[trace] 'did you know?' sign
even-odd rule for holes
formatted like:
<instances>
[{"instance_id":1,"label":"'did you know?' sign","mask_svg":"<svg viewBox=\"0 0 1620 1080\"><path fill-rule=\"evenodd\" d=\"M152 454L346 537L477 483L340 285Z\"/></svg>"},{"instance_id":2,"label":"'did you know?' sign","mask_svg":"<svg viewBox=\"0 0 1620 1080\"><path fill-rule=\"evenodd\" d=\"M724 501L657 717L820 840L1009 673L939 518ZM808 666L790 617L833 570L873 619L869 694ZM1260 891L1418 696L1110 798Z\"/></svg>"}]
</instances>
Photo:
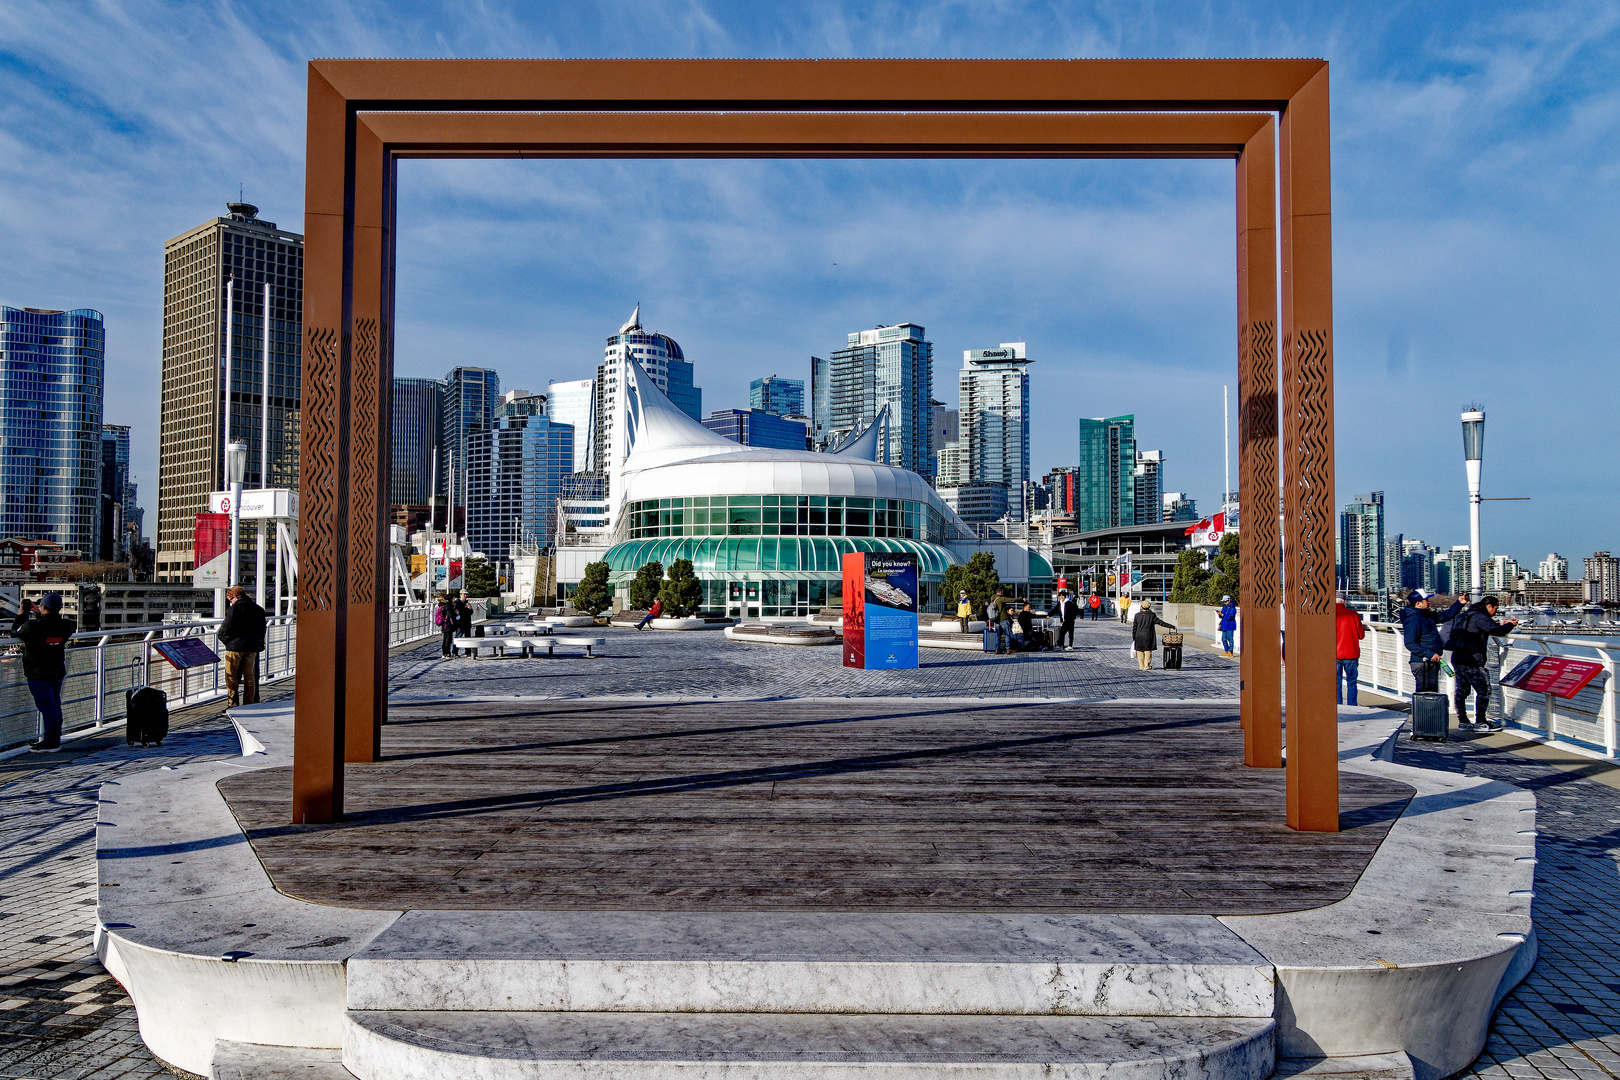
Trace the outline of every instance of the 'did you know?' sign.
<instances>
[{"instance_id":1,"label":"'did you know?' sign","mask_svg":"<svg viewBox=\"0 0 1620 1080\"><path fill-rule=\"evenodd\" d=\"M867 669L918 668L918 647L919 572L916 555L884 553L847 553L842 556L843 596L844 666Z\"/></svg>"}]
</instances>

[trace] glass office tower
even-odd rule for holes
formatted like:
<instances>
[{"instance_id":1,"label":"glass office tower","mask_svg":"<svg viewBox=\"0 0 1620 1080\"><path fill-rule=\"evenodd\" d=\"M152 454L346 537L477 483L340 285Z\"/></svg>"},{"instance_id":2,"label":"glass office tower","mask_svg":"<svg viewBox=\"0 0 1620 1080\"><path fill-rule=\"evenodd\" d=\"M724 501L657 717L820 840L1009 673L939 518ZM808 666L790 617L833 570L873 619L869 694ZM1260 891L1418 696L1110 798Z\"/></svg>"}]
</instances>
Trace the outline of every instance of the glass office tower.
<instances>
[{"instance_id":1,"label":"glass office tower","mask_svg":"<svg viewBox=\"0 0 1620 1080\"><path fill-rule=\"evenodd\" d=\"M1031 479L1030 460L1030 411L1028 363L1024 342L1003 343L996 349L973 349L964 351L964 366L959 375L959 440L966 457L966 483L1003 484L1008 495L1006 507L1010 520L1023 520L1025 508L1022 496L1024 484Z\"/></svg>"},{"instance_id":2,"label":"glass office tower","mask_svg":"<svg viewBox=\"0 0 1620 1080\"><path fill-rule=\"evenodd\" d=\"M814 419L818 437L832 443L875 419L884 405L890 405L890 418L880 443L878 461L909 469L932 481L937 466L932 427L932 344L926 340L924 327L906 323L848 334L846 347L833 353L825 365L813 364L812 398L818 412ZM825 434L823 434L822 403L825 399Z\"/></svg>"},{"instance_id":3,"label":"glass office tower","mask_svg":"<svg viewBox=\"0 0 1620 1080\"><path fill-rule=\"evenodd\" d=\"M534 413L525 416L520 408L504 409L488 428L469 437L467 532L470 547L493 560L508 560L512 545L545 546L553 541L557 500L562 497L574 462L574 430L571 425L555 423L537 410L543 408L543 395L520 400L537 402Z\"/></svg>"},{"instance_id":4,"label":"glass office tower","mask_svg":"<svg viewBox=\"0 0 1620 1080\"><path fill-rule=\"evenodd\" d=\"M97 556L101 519L104 328L101 313L87 309L65 311L0 307L0 536L53 541L92 559Z\"/></svg>"},{"instance_id":5,"label":"glass office tower","mask_svg":"<svg viewBox=\"0 0 1620 1080\"><path fill-rule=\"evenodd\" d=\"M750 382L750 408L779 416L805 416L805 386L803 381L782 378L774 375Z\"/></svg>"},{"instance_id":6,"label":"glass office tower","mask_svg":"<svg viewBox=\"0 0 1620 1080\"><path fill-rule=\"evenodd\" d=\"M570 425L574 432L574 448L573 473L589 472L594 466L591 456L594 443L595 407L595 394L596 384L594 378L550 383L547 388L547 414L554 423Z\"/></svg>"},{"instance_id":7,"label":"glass office tower","mask_svg":"<svg viewBox=\"0 0 1620 1080\"><path fill-rule=\"evenodd\" d=\"M1134 436L1134 414L1110 418L1082 418L1079 422L1079 498L1075 514L1077 527L1082 532L1136 524L1135 492L1136 446Z\"/></svg>"},{"instance_id":8,"label":"glass office tower","mask_svg":"<svg viewBox=\"0 0 1620 1080\"><path fill-rule=\"evenodd\" d=\"M444 384L434 378L394 378L392 406L392 461L390 487L390 504L398 506L428 505L433 478L435 450L440 450ZM437 465L441 473L446 465L441 451Z\"/></svg>"},{"instance_id":9,"label":"glass office tower","mask_svg":"<svg viewBox=\"0 0 1620 1080\"><path fill-rule=\"evenodd\" d=\"M498 374L494 370L472 367L458 367L449 372L442 381L440 445L440 468L438 474L438 495L445 496L452 494L451 483L455 483L452 505L463 506L467 466L470 458L470 440L473 435L487 430L494 417L500 394Z\"/></svg>"}]
</instances>

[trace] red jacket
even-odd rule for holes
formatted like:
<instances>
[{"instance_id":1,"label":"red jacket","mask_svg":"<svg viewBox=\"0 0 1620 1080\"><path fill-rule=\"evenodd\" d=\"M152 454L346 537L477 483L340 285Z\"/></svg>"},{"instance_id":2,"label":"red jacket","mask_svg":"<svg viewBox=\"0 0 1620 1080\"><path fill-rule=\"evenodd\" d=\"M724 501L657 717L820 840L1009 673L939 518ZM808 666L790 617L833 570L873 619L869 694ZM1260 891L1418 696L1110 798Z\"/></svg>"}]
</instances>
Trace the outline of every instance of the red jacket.
<instances>
[{"instance_id":1,"label":"red jacket","mask_svg":"<svg viewBox=\"0 0 1620 1080\"><path fill-rule=\"evenodd\" d=\"M1336 604L1336 626L1337 658L1341 660L1359 659L1361 650L1360 643L1366 632L1366 627L1358 613L1346 607L1341 601Z\"/></svg>"}]
</instances>

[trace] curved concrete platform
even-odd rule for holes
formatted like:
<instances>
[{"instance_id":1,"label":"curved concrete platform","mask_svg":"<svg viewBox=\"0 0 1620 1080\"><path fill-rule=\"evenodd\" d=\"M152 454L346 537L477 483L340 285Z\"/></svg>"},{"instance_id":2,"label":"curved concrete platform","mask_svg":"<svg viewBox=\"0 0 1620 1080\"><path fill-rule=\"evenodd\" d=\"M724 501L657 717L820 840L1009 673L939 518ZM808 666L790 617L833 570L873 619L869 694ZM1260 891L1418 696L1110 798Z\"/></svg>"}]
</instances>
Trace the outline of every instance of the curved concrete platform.
<instances>
[{"instance_id":1,"label":"curved concrete platform","mask_svg":"<svg viewBox=\"0 0 1620 1080\"><path fill-rule=\"evenodd\" d=\"M843 639L841 633L827 628L768 624L740 624L724 628L727 639L797 646L839 645Z\"/></svg>"},{"instance_id":2,"label":"curved concrete platform","mask_svg":"<svg viewBox=\"0 0 1620 1080\"><path fill-rule=\"evenodd\" d=\"M344 1040L344 1062L360 1080L441 1080L475 1076L482 1080L546 1080L586 1076L690 1080L970 1080L1264 1080L1274 1069L1270 1020L1106 1019L1069 1017L866 1015L500 1012L350 1013Z\"/></svg>"},{"instance_id":3,"label":"curved concrete platform","mask_svg":"<svg viewBox=\"0 0 1620 1080\"><path fill-rule=\"evenodd\" d=\"M287 764L292 710L274 705L234 710L245 758L147 773L103 786L98 835L100 882L98 952L135 1001L142 1036L159 1058L199 1075L289 1046L325 1050L307 1065L331 1066L335 1049L361 1080L404 1077L717 1076L901 1076L1269 1076L1275 1052L1280 1074L1437 1078L1464 1068L1482 1046L1493 1007L1533 963L1534 797L1480 778L1398 767L1387 760L1404 715L1364 709L1340 713L1343 767L1401 781L1417 791L1347 899L1315 910L1260 916L803 915L374 911L311 905L276 892L214 784L234 771ZM996 1045L993 1062L972 1052Z\"/></svg>"}]
</instances>

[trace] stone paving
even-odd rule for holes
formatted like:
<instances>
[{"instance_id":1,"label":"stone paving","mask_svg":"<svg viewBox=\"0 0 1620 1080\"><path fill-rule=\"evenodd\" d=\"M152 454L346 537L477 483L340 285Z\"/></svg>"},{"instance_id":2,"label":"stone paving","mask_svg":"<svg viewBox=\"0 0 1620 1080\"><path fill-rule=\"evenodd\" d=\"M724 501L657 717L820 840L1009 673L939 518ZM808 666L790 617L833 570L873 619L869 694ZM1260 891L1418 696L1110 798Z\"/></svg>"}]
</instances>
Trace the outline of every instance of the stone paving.
<instances>
[{"instance_id":1,"label":"stone paving","mask_svg":"<svg viewBox=\"0 0 1620 1080\"><path fill-rule=\"evenodd\" d=\"M849 696L1135 698L1237 698L1239 691L1237 662L1197 648L1185 649L1182 671L1158 670L1138 671L1128 628L1113 619L1079 623L1073 651L996 655L970 651L924 648L918 670L866 671L843 668L837 646L788 646L730 640L718 631L641 631L600 627L590 633L608 638L593 660L560 652L556 656L440 660L437 641L392 658L390 692L399 696L498 695L581 697L617 694L665 696L824 697Z\"/></svg>"},{"instance_id":2,"label":"stone paving","mask_svg":"<svg viewBox=\"0 0 1620 1080\"><path fill-rule=\"evenodd\" d=\"M94 959L91 943L95 901L93 840L98 784L129 772L233 755L237 748L228 724L217 712L178 726L161 749L128 750L120 742L70 760L29 759L42 767L0 784L0 1078L7 1080L106 1080L169 1075L138 1040L131 1003ZM1191 649L1184 672L1137 672L1122 626L1084 626L1075 652L995 658L969 653L926 652L920 672L844 672L834 648L776 647L725 641L720 635L611 631L605 658L438 662L436 644L396 655L391 673L396 692L425 698L453 694L718 694L722 696L843 695L1138 697L1231 697L1237 693L1235 664ZM1493 1078L1620 1078L1620 781L1613 767L1596 763L1574 770L1509 752L1500 737L1445 744L1400 743L1398 761L1504 779L1537 793L1540 830L1536 912L1541 953L1536 969L1499 1009L1485 1053L1464 1075Z\"/></svg>"}]
</instances>

